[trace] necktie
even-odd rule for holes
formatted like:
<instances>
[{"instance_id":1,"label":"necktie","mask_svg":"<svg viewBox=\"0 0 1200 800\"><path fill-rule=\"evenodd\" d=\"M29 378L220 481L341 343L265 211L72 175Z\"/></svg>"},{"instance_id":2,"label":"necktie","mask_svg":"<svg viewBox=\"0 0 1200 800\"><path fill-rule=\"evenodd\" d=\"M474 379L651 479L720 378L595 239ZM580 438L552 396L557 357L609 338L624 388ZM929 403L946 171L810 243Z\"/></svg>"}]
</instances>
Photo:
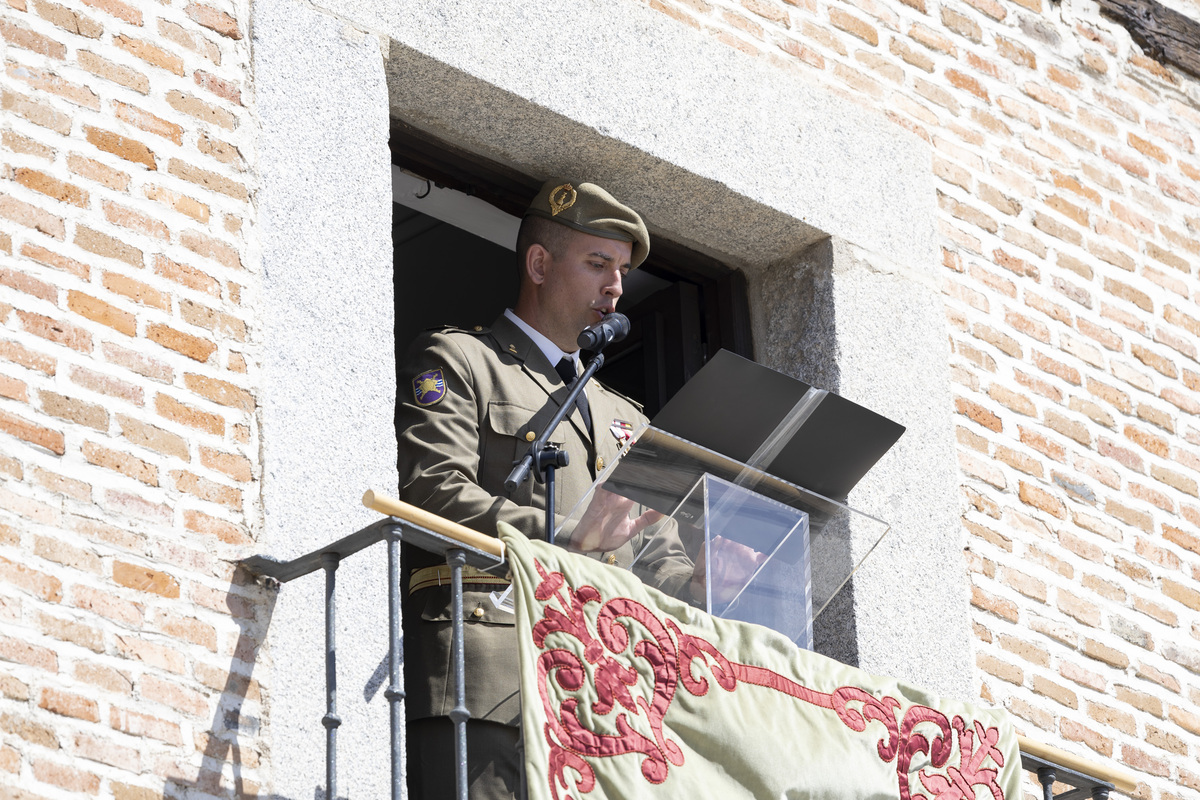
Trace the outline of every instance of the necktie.
<instances>
[{"instance_id":1,"label":"necktie","mask_svg":"<svg viewBox=\"0 0 1200 800\"><path fill-rule=\"evenodd\" d=\"M577 377L575 364L572 359L564 357L555 366L556 371L565 385L569 385ZM585 392L581 392L577 398L577 404L585 424L590 432L592 427L588 400Z\"/></svg>"}]
</instances>

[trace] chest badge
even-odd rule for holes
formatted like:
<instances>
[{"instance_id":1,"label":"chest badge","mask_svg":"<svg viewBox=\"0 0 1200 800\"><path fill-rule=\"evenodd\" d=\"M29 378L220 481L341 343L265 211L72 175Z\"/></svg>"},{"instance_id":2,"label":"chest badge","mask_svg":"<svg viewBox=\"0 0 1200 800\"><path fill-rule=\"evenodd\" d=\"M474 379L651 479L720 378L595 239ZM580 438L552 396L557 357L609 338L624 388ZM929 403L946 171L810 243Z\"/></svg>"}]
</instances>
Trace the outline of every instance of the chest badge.
<instances>
[{"instance_id":1,"label":"chest badge","mask_svg":"<svg viewBox=\"0 0 1200 800\"><path fill-rule=\"evenodd\" d=\"M414 397L417 404L424 407L431 406L442 400L447 392L443 371L439 368L422 373L413 379Z\"/></svg>"},{"instance_id":2,"label":"chest badge","mask_svg":"<svg viewBox=\"0 0 1200 800\"><path fill-rule=\"evenodd\" d=\"M634 435L634 429L632 423L622 420L614 419L609 427L612 434L617 441L619 446L623 448L628 446Z\"/></svg>"}]
</instances>

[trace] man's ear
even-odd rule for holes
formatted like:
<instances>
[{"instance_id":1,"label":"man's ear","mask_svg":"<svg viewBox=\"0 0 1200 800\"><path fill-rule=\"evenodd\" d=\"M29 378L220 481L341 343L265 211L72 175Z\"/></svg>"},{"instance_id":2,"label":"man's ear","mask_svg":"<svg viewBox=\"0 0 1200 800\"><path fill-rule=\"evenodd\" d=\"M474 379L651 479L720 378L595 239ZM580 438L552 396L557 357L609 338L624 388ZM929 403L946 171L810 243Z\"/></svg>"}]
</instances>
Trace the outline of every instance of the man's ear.
<instances>
[{"instance_id":1,"label":"man's ear","mask_svg":"<svg viewBox=\"0 0 1200 800\"><path fill-rule=\"evenodd\" d=\"M544 283L547 269L552 256L542 245L534 243L526 250L525 267L526 276L532 284L537 285Z\"/></svg>"}]
</instances>

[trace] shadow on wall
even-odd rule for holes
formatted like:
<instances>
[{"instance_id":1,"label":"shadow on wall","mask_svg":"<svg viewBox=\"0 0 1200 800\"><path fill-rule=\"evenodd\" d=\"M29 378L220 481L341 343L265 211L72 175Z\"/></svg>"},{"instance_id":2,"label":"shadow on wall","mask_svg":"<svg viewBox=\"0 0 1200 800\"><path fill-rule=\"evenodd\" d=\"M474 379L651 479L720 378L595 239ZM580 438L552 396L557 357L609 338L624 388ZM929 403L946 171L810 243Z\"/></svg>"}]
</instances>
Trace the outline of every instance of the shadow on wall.
<instances>
[{"instance_id":1,"label":"shadow on wall","mask_svg":"<svg viewBox=\"0 0 1200 800\"><path fill-rule=\"evenodd\" d=\"M235 571L225 598L226 605L240 630L212 721L206 730L198 734L198 745L202 752L202 760L194 782L171 778L167 779L162 793L165 798L221 797L238 798L259 797L257 782L244 778L243 769L258 769L260 754L257 749L243 750L242 740L259 738L262 720L245 712L247 699L260 708L262 700L259 686L251 677L271 618L278 594L275 588L259 584L250 572L239 566ZM253 593L249 596L243 593L248 589Z\"/></svg>"}]
</instances>

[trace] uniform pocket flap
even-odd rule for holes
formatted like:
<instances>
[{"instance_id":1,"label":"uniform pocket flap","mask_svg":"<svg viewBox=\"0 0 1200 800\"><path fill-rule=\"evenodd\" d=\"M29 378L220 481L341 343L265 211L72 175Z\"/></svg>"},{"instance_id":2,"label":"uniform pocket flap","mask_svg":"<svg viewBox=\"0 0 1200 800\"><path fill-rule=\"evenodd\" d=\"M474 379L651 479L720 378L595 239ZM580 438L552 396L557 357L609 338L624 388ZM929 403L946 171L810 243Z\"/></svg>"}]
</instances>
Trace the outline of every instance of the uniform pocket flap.
<instances>
[{"instance_id":1,"label":"uniform pocket flap","mask_svg":"<svg viewBox=\"0 0 1200 800\"><path fill-rule=\"evenodd\" d=\"M494 401L489 403L488 410L488 422L492 429L499 434L525 439L526 433L533 430L533 419L538 412L533 410L507 402Z\"/></svg>"}]
</instances>

